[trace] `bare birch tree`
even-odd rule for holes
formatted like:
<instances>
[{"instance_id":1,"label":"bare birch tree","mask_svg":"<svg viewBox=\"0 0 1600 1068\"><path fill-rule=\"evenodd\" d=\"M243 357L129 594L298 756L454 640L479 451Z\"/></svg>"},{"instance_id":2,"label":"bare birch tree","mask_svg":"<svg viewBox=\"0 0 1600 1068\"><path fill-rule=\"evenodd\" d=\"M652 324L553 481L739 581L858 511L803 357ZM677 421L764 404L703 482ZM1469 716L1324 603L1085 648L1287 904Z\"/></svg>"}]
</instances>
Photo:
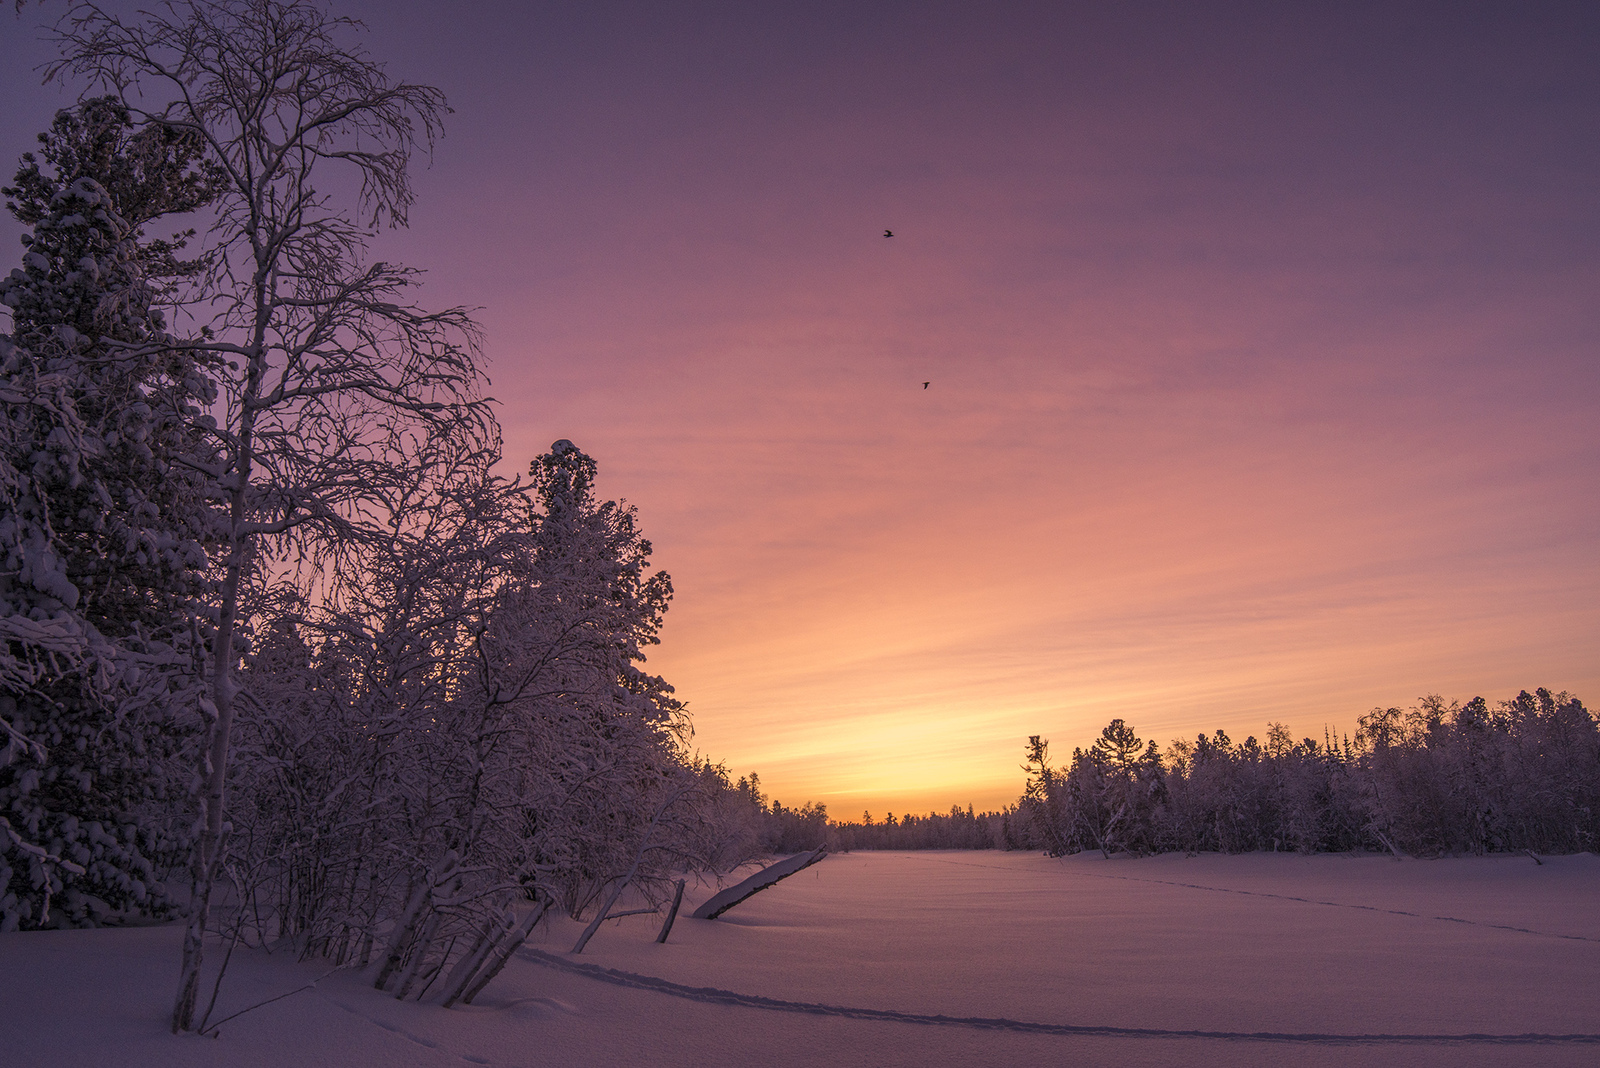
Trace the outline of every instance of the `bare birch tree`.
<instances>
[{"instance_id":1,"label":"bare birch tree","mask_svg":"<svg viewBox=\"0 0 1600 1068\"><path fill-rule=\"evenodd\" d=\"M193 893L172 1025L174 1032L193 1028L204 936L227 829L227 786L241 655L247 646L249 621L240 611L250 573L336 556L340 546L373 534L369 502L402 479L404 457L393 450L409 425L423 435L492 439L493 424L478 395L477 330L463 309L428 312L411 302L416 270L366 259L367 242L380 226L404 226L413 195L407 167L414 149L430 147L447 107L437 88L393 82L350 38L359 25L307 0L183 0L124 19L95 3L77 4L56 27L62 58L49 73L74 76L121 97L134 121L198 137L222 175L206 247L206 271L185 296L197 330L183 347L205 365L221 391L217 405L184 413L214 439L221 460L205 469L227 521L218 599L201 629L209 645L208 687L199 703L207 742L199 774L199 827L193 854ZM348 207L327 192L333 182L356 191Z\"/></svg>"}]
</instances>

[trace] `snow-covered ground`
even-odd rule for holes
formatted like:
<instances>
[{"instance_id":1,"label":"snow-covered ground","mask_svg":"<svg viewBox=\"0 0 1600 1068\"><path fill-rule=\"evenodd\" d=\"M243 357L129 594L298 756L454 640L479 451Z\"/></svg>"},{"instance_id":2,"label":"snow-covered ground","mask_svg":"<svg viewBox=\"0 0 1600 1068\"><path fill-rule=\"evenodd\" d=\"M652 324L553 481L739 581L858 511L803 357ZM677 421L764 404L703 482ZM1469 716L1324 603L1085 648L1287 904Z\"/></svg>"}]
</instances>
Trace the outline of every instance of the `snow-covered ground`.
<instances>
[{"instance_id":1,"label":"snow-covered ground","mask_svg":"<svg viewBox=\"0 0 1600 1068\"><path fill-rule=\"evenodd\" d=\"M834 855L711 922L680 918L667 945L654 944L660 918L635 915L605 926L580 957L568 954L580 926L562 919L535 939L470 1008L395 1002L343 972L223 1025L220 1038L172 1037L162 1027L177 971L177 927L0 935L0 1062L16 1066L545 1065L1368 1065L1592 1065L1600 1062L1600 856L1395 861L1378 857L1268 855L1054 860L1026 854L951 852ZM236 954L218 1015L302 986L327 969L263 954ZM714 888L687 894L684 914Z\"/></svg>"}]
</instances>

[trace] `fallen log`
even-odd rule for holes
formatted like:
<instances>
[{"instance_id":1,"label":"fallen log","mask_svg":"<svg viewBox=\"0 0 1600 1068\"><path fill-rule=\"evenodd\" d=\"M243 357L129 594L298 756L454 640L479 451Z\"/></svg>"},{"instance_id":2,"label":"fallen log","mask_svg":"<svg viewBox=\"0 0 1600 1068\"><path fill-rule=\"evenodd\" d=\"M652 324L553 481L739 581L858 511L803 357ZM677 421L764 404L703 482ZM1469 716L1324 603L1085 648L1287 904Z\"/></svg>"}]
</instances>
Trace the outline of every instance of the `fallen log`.
<instances>
[{"instance_id":1,"label":"fallen log","mask_svg":"<svg viewBox=\"0 0 1600 1068\"><path fill-rule=\"evenodd\" d=\"M781 880L823 859L827 854L825 847L813 851L796 854L766 867L735 886L724 889L705 902L690 915L696 919L713 919L756 893L769 887Z\"/></svg>"}]
</instances>

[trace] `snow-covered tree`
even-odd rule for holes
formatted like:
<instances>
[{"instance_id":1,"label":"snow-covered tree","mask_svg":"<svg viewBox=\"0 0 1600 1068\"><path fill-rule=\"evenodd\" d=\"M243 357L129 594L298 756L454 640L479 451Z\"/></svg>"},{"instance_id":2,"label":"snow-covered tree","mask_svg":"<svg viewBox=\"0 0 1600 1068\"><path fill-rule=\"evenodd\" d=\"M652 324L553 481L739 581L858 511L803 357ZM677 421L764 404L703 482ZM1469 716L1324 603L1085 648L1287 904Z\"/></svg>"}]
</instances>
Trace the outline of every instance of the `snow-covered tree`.
<instances>
[{"instance_id":1,"label":"snow-covered tree","mask_svg":"<svg viewBox=\"0 0 1600 1068\"><path fill-rule=\"evenodd\" d=\"M1376 708L1360 718L1356 737L1293 740L1282 724L1270 724L1265 747L1250 736L1237 745L1222 731L1174 742L1164 754L1151 746L1135 761L1136 737L1117 719L1088 750L1075 750L1072 769L1064 774L1050 767L1040 738L1029 740L1029 782L1013 822L1016 841L1056 853L1098 848L1239 852L1260 849L1312 852L1369 849L1416 855L1513 850L1573 852L1591 849L1600 838L1600 721L1574 696L1541 688L1492 706L1480 697L1461 704L1430 695L1410 709Z\"/></svg>"},{"instance_id":2,"label":"snow-covered tree","mask_svg":"<svg viewBox=\"0 0 1600 1068\"><path fill-rule=\"evenodd\" d=\"M397 83L347 39L355 24L308 0L188 0L141 12L130 21L93 3L76 4L56 28L63 55L51 74L76 76L119 97L137 127L170 130L198 140L219 175L205 247L206 270L184 294L186 307L205 319L187 351L209 367L221 393L216 405L184 413L211 437L219 459L197 468L217 490L226 519L219 559L219 593L201 631L210 648L206 696L197 703L206 725L189 925L173 1029L192 1028L211 890L225 851L227 788L239 688L238 667L251 622L244 613L250 576L318 560L327 547L376 534L367 518L370 502L404 480L406 429L480 439L491 437L491 421L477 397L476 334L464 311L427 312L410 302L415 270L365 259L365 244L377 225L403 225L412 196L407 164L414 146L430 142L446 109L436 88ZM359 189L348 209L328 192L331 187Z\"/></svg>"},{"instance_id":3,"label":"snow-covered tree","mask_svg":"<svg viewBox=\"0 0 1600 1068\"><path fill-rule=\"evenodd\" d=\"M640 671L642 648L655 640L670 593L669 579L649 569L650 545L639 536L632 508L593 499L594 461L565 441L536 463L532 492L488 475L488 454L464 455L441 439L415 453L412 487L387 502L389 535L352 546L339 576L259 640L244 676L252 701L241 713L232 858L238 884L274 923L264 937L294 937L304 952L373 967L374 983L401 996L419 996L441 982L444 1001L462 998L528 933L528 915L514 916L530 896L577 914L598 903L602 913L626 886L656 894L683 868L718 869L744 859L725 848L736 835L716 806L717 770L685 758L682 709L663 680Z\"/></svg>"},{"instance_id":4,"label":"snow-covered tree","mask_svg":"<svg viewBox=\"0 0 1600 1068\"><path fill-rule=\"evenodd\" d=\"M123 606L135 640L175 665L187 651L195 668L150 700L176 723L195 723L190 911L173 1030L195 1028L207 924L242 939L292 937L305 953L371 963L378 986L412 997L442 981L446 1001L471 998L527 934L538 913L517 913L529 899L603 913L628 886L655 895L675 871L731 862L721 771L686 755L687 721L668 684L640 668L672 592L627 506L594 499L595 463L566 441L535 463L532 488L494 477L499 431L479 395L476 328L460 309L429 313L410 302L417 272L365 257L375 227L406 221L409 153L432 140L445 105L436 89L396 83L346 40L354 25L309 0L180 0L127 21L92 2L75 5L56 28L64 56L51 74L84 77L127 152L97 141L76 155L106 166L155 145L190 162L138 166L182 179L171 203L206 195L209 225L194 261L179 260L180 244L130 243L149 213L119 218L90 179L68 183L61 224L108 226L125 251L95 268L104 279L129 271L143 281L116 300L97 299L95 314L139 318L160 298L181 311L187 336L175 339L150 312L148 330L95 326L108 366L136 368L145 399L126 410L172 438L148 479L151 492L184 498L163 517L197 516L190 553L161 558L194 588L123 584L158 600ZM15 617L39 633L0 667L33 685L63 663L87 679L99 631L77 624L55 556L18 551L19 575L51 603ZM98 415L72 409L57 439L75 442ZM53 411L36 382L23 400L32 419ZM49 336L70 347L84 330L60 324ZM229 882L229 907L212 914L217 881ZM11 750L39 755L37 742L16 731ZM69 263L67 259L30 253L29 269ZM349 211L326 190L360 189ZM45 863L76 864L28 841ZM19 331L36 288L23 287ZM149 444L118 424L119 441Z\"/></svg>"},{"instance_id":5,"label":"snow-covered tree","mask_svg":"<svg viewBox=\"0 0 1600 1068\"><path fill-rule=\"evenodd\" d=\"M96 99L60 113L5 192L13 215L30 225L23 265L0 283L0 301L12 310L12 336L0 340L0 507L0 624L6 632L0 715L7 737L0 773L0 927L93 922L125 911L159 909L164 898L155 863L173 847L165 798L173 784L171 760L188 727L173 711L172 695L193 688L196 649L190 615L206 592L211 514L193 465L213 458L184 416L215 396L204 367L175 344L154 304L162 282L190 269L174 257L182 242L142 242L140 226L164 214L198 208L209 197L194 144L177 135L137 133L116 102Z\"/></svg>"},{"instance_id":6,"label":"snow-covered tree","mask_svg":"<svg viewBox=\"0 0 1600 1068\"><path fill-rule=\"evenodd\" d=\"M1390 847L1419 855L1516 849L1556 852L1583 851L1600 839L1600 725L1577 697L1540 688L1491 707L1479 697L1462 705L1431 696L1412 709L1376 708L1361 718L1357 741L1360 751L1360 805L1367 832Z\"/></svg>"},{"instance_id":7,"label":"snow-covered tree","mask_svg":"<svg viewBox=\"0 0 1600 1068\"><path fill-rule=\"evenodd\" d=\"M561 803L530 808L535 863L557 882L562 903L574 916L627 867L655 798L683 768L675 744L683 707L663 680L639 670L644 648L655 643L672 590L669 576L648 570L652 547L638 532L633 508L594 498L595 461L564 439L530 466L539 505L532 564L526 579L510 586L485 641L488 684L501 700L513 694L536 716L564 720L572 736L550 767L553 775L542 792Z\"/></svg>"}]
</instances>

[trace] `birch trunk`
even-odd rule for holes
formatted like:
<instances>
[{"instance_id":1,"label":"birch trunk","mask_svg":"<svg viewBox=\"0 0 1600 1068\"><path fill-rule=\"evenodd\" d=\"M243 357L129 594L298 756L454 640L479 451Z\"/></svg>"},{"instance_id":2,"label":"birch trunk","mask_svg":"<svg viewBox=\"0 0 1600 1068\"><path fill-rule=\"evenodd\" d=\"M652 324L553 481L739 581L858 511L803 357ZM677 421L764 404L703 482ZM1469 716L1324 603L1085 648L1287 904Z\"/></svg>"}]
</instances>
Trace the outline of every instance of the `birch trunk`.
<instances>
[{"instance_id":1,"label":"birch trunk","mask_svg":"<svg viewBox=\"0 0 1600 1068\"><path fill-rule=\"evenodd\" d=\"M658 945L666 943L670 932L680 907L685 888L685 880L680 878L677 882L673 901L656 941Z\"/></svg>"},{"instance_id":2,"label":"birch trunk","mask_svg":"<svg viewBox=\"0 0 1600 1068\"><path fill-rule=\"evenodd\" d=\"M517 948L521 946L542 917L548 906L547 902L541 901L518 928L507 936L480 975L469 988L461 1001L470 1005L474 999L493 978L501 971Z\"/></svg>"}]
</instances>

